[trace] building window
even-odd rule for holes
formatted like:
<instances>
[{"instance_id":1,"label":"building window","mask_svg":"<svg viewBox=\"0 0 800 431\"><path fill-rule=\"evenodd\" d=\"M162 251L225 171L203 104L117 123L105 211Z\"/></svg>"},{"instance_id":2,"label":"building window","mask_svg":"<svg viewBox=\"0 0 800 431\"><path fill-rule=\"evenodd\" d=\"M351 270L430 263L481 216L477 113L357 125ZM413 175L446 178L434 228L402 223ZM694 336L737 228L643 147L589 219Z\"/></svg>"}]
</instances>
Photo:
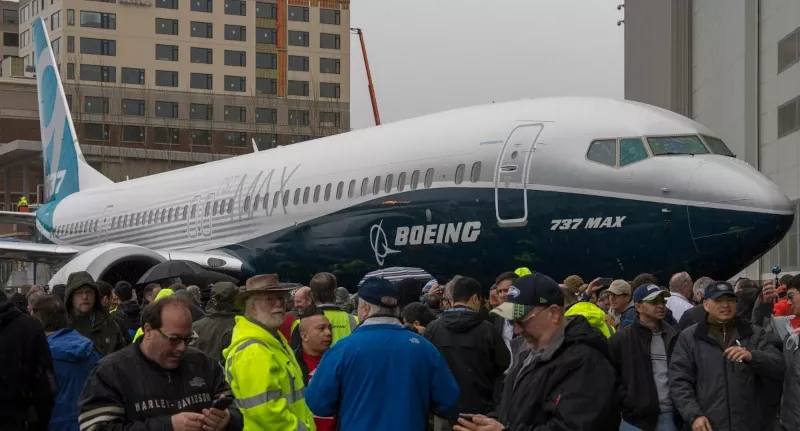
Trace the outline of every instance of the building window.
<instances>
[{"instance_id":1,"label":"building window","mask_svg":"<svg viewBox=\"0 0 800 431\"><path fill-rule=\"evenodd\" d=\"M178 61L179 55L179 50L178 46L174 45L170 45L156 44L155 49L155 57L157 60L168 61Z\"/></svg>"},{"instance_id":2,"label":"building window","mask_svg":"<svg viewBox=\"0 0 800 431\"><path fill-rule=\"evenodd\" d=\"M179 129L175 128L157 127L154 130L154 142L157 144L169 144L178 143L179 139Z\"/></svg>"},{"instance_id":3,"label":"building window","mask_svg":"<svg viewBox=\"0 0 800 431\"><path fill-rule=\"evenodd\" d=\"M247 111L246 107L238 106L229 106L225 105L224 108L224 121L231 122L246 122L246 116Z\"/></svg>"},{"instance_id":4,"label":"building window","mask_svg":"<svg viewBox=\"0 0 800 431\"><path fill-rule=\"evenodd\" d=\"M224 28L225 40L238 41L246 41L246 27L238 25L232 25L226 24Z\"/></svg>"},{"instance_id":5,"label":"building window","mask_svg":"<svg viewBox=\"0 0 800 431\"><path fill-rule=\"evenodd\" d=\"M116 82L116 67L112 66L102 66L98 65L80 64L80 80L99 82Z\"/></svg>"},{"instance_id":6,"label":"building window","mask_svg":"<svg viewBox=\"0 0 800 431\"><path fill-rule=\"evenodd\" d=\"M67 36L67 52L70 53L74 53L74 36Z\"/></svg>"},{"instance_id":7,"label":"building window","mask_svg":"<svg viewBox=\"0 0 800 431\"><path fill-rule=\"evenodd\" d=\"M269 94L273 95L277 94L277 80L270 78L256 78L256 92L259 94Z\"/></svg>"},{"instance_id":8,"label":"building window","mask_svg":"<svg viewBox=\"0 0 800 431\"><path fill-rule=\"evenodd\" d=\"M322 111L324 112L320 112L319 125L322 127L340 127L340 113L336 112L326 112Z\"/></svg>"},{"instance_id":9,"label":"building window","mask_svg":"<svg viewBox=\"0 0 800 431\"><path fill-rule=\"evenodd\" d=\"M140 126L130 125L125 125L122 129L122 141L125 142L137 143L141 143L145 142L145 131L144 127Z\"/></svg>"},{"instance_id":10,"label":"building window","mask_svg":"<svg viewBox=\"0 0 800 431\"><path fill-rule=\"evenodd\" d=\"M75 24L75 13L74 9L67 9L67 25L70 26L74 26Z\"/></svg>"},{"instance_id":11,"label":"building window","mask_svg":"<svg viewBox=\"0 0 800 431\"><path fill-rule=\"evenodd\" d=\"M246 147L247 137L245 132L225 132L223 135L223 145L227 147Z\"/></svg>"},{"instance_id":12,"label":"building window","mask_svg":"<svg viewBox=\"0 0 800 431\"><path fill-rule=\"evenodd\" d=\"M213 60L213 50L208 48L191 47L190 52L190 62L195 63L212 64Z\"/></svg>"},{"instance_id":13,"label":"building window","mask_svg":"<svg viewBox=\"0 0 800 431\"><path fill-rule=\"evenodd\" d=\"M175 102L156 101L155 108L156 108L155 117L160 118L178 118L179 114L179 103Z\"/></svg>"},{"instance_id":14,"label":"building window","mask_svg":"<svg viewBox=\"0 0 800 431\"><path fill-rule=\"evenodd\" d=\"M190 106L190 119L197 120L213 120L213 105L209 104L199 104L191 103Z\"/></svg>"},{"instance_id":15,"label":"building window","mask_svg":"<svg viewBox=\"0 0 800 431\"><path fill-rule=\"evenodd\" d=\"M179 27L178 20L174 19L155 18L155 30L156 34L171 35L179 35Z\"/></svg>"},{"instance_id":16,"label":"building window","mask_svg":"<svg viewBox=\"0 0 800 431\"><path fill-rule=\"evenodd\" d=\"M261 53L256 53L256 67L258 68L273 69L277 69L277 54Z\"/></svg>"},{"instance_id":17,"label":"building window","mask_svg":"<svg viewBox=\"0 0 800 431\"><path fill-rule=\"evenodd\" d=\"M256 17L260 18L273 19L277 19L277 4L274 3L256 2Z\"/></svg>"},{"instance_id":18,"label":"building window","mask_svg":"<svg viewBox=\"0 0 800 431\"><path fill-rule=\"evenodd\" d=\"M796 63L800 58L800 29L797 29L787 36L778 43L778 73L780 73Z\"/></svg>"},{"instance_id":19,"label":"building window","mask_svg":"<svg viewBox=\"0 0 800 431\"><path fill-rule=\"evenodd\" d=\"M114 40L101 39L81 37L80 40L80 51L82 54L86 54L110 56L116 56L116 41Z\"/></svg>"},{"instance_id":20,"label":"building window","mask_svg":"<svg viewBox=\"0 0 800 431\"><path fill-rule=\"evenodd\" d=\"M309 81L300 81L288 80L288 95L299 96L309 96Z\"/></svg>"},{"instance_id":21,"label":"building window","mask_svg":"<svg viewBox=\"0 0 800 431\"><path fill-rule=\"evenodd\" d=\"M191 139L191 144L201 146L207 146L211 145L212 137L212 132L209 130L198 130L196 129L191 131L190 135Z\"/></svg>"},{"instance_id":22,"label":"building window","mask_svg":"<svg viewBox=\"0 0 800 431\"><path fill-rule=\"evenodd\" d=\"M288 30L288 44L292 46L296 46L309 47L309 33L304 31L298 31Z\"/></svg>"},{"instance_id":23,"label":"building window","mask_svg":"<svg viewBox=\"0 0 800 431\"><path fill-rule=\"evenodd\" d=\"M179 84L178 73L177 71L172 71L156 70L155 73L156 74L155 79L156 80L155 84L156 86L171 87L178 87Z\"/></svg>"},{"instance_id":24,"label":"building window","mask_svg":"<svg viewBox=\"0 0 800 431\"><path fill-rule=\"evenodd\" d=\"M263 150L273 148L277 145L277 135L273 134L255 134L254 138L256 145L259 150ZM267 199L265 196L265 206Z\"/></svg>"},{"instance_id":25,"label":"building window","mask_svg":"<svg viewBox=\"0 0 800 431\"><path fill-rule=\"evenodd\" d=\"M84 96L84 112L90 114L109 114L109 102L108 98L104 97Z\"/></svg>"},{"instance_id":26,"label":"building window","mask_svg":"<svg viewBox=\"0 0 800 431\"><path fill-rule=\"evenodd\" d=\"M16 33L11 33L3 32L3 46L14 47L19 47L19 35Z\"/></svg>"},{"instance_id":27,"label":"building window","mask_svg":"<svg viewBox=\"0 0 800 431\"><path fill-rule=\"evenodd\" d=\"M190 24L190 33L191 37L209 38L213 38L213 27L212 23L200 22L192 21Z\"/></svg>"},{"instance_id":28,"label":"building window","mask_svg":"<svg viewBox=\"0 0 800 431\"><path fill-rule=\"evenodd\" d=\"M288 20L290 21L309 22L309 8L301 6L289 6L288 11Z\"/></svg>"},{"instance_id":29,"label":"building window","mask_svg":"<svg viewBox=\"0 0 800 431\"><path fill-rule=\"evenodd\" d=\"M320 35L320 48L327 49L340 49L340 35L336 34L322 33Z\"/></svg>"},{"instance_id":30,"label":"building window","mask_svg":"<svg viewBox=\"0 0 800 431\"><path fill-rule=\"evenodd\" d=\"M255 113L256 123L261 124L277 124L277 109L271 108L256 108Z\"/></svg>"},{"instance_id":31,"label":"building window","mask_svg":"<svg viewBox=\"0 0 800 431\"><path fill-rule=\"evenodd\" d=\"M60 39L62 38L57 38L53 40L52 39L51 44L53 52L57 59L60 52Z\"/></svg>"},{"instance_id":32,"label":"building window","mask_svg":"<svg viewBox=\"0 0 800 431\"><path fill-rule=\"evenodd\" d=\"M121 83L125 84L144 85L145 81L145 73L144 69L133 68L129 68L123 67L121 71Z\"/></svg>"},{"instance_id":33,"label":"building window","mask_svg":"<svg viewBox=\"0 0 800 431\"><path fill-rule=\"evenodd\" d=\"M778 108L778 137L780 138L795 132L800 128L800 119L797 118L800 113L800 109L798 109L799 97L788 102Z\"/></svg>"},{"instance_id":34,"label":"building window","mask_svg":"<svg viewBox=\"0 0 800 431\"><path fill-rule=\"evenodd\" d=\"M50 30L52 31L57 29L61 27L60 14L60 10L51 15L50 26Z\"/></svg>"},{"instance_id":35,"label":"building window","mask_svg":"<svg viewBox=\"0 0 800 431\"><path fill-rule=\"evenodd\" d=\"M289 145L307 141L311 140L311 136L307 135L290 135L286 137Z\"/></svg>"},{"instance_id":36,"label":"building window","mask_svg":"<svg viewBox=\"0 0 800 431\"><path fill-rule=\"evenodd\" d=\"M89 140L94 140L103 141L108 138L109 130L109 124L88 123L84 123L84 139Z\"/></svg>"},{"instance_id":37,"label":"building window","mask_svg":"<svg viewBox=\"0 0 800 431\"><path fill-rule=\"evenodd\" d=\"M224 64L229 66L233 66L246 67L246 52L242 51L225 50L224 57Z\"/></svg>"},{"instance_id":38,"label":"building window","mask_svg":"<svg viewBox=\"0 0 800 431\"><path fill-rule=\"evenodd\" d=\"M75 64L73 63L68 63L67 66L67 79L75 79Z\"/></svg>"},{"instance_id":39,"label":"building window","mask_svg":"<svg viewBox=\"0 0 800 431\"><path fill-rule=\"evenodd\" d=\"M247 87L246 82L246 77L240 76L235 76L225 75L224 78L225 88L223 89L227 91L240 92L245 92Z\"/></svg>"},{"instance_id":40,"label":"building window","mask_svg":"<svg viewBox=\"0 0 800 431\"><path fill-rule=\"evenodd\" d=\"M256 28L256 43L273 44L277 44L277 33L276 29L270 28ZM290 35L291 35L292 31L289 31Z\"/></svg>"},{"instance_id":41,"label":"building window","mask_svg":"<svg viewBox=\"0 0 800 431\"><path fill-rule=\"evenodd\" d=\"M3 16L2 16L4 24L19 24L19 11L15 9L2 9Z\"/></svg>"},{"instance_id":42,"label":"building window","mask_svg":"<svg viewBox=\"0 0 800 431\"><path fill-rule=\"evenodd\" d=\"M246 2L243 0L225 0L225 14L230 15L246 16Z\"/></svg>"},{"instance_id":43,"label":"building window","mask_svg":"<svg viewBox=\"0 0 800 431\"><path fill-rule=\"evenodd\" d=\"M106 13L87 11L81 11L80 17L81 19L81 26L84 27L108 29L116 29L116 13Z\"/></svg>"},{"instance_id":44,"label":"building window","mask_svg":"<svg viewBox=\"0 0 800 431\"><path fill-rule=\"evenodd\" d=\"M320 97L329 98L335 98L337 99L341 97L340 90L340 83L326 83L322 82L320 85Z\"/></svg>"},{"instance_id":45,"label":"building window","mask_svg":"<svg viewBox=\"0 0 800 431\"><path fill-rule=\"evenodd\" d=\"M334 9L328 9L320 8L320 23L325 24L340 25L340 21L341 19L340 14L340 10Z\"/></svg>"},{"instance_id":46,"label":"building window","mask_svg":"<svg viewBox=\"0 0 800 431\"><path fill-rule=\"evenodd\" d=\"M305 56L298 56L288 55L288 70L295 71L309 71L309 57Z\"/></svg>"},{"instance_id":47,"label":"building window","mask_svg":"<svg viewBox=\"0 0 800 431\"><path fill-rule=\"evenodd\" d=\"M178 9L178 1L180 0L156 0L155 5L156 8L173 9Z\"/></svg>"},{"instance_id":48,"label":"building window","mask_svg":"<svg viewBox=\"0 0 800 431\"><path fill-rule=\"evenodd\" d=\"M213 13L213 0L191 0L191 8L190 6L191 11L200 12Z\"/></svg>"},{"instance_id":49,"label":"building window","mask_svg":"<svg viewBox=\"0 0 800 431\"><path fill-rule=\"evenodd\" d=\"M197 73L190 73L190 88L194 89L198 89L213 90L213 74Z\"/></svg>"},{"instance_id":50,"label":"building window","mask_svg":"<svg viewBox=\"0 0 800 431\"><path fill-rule=\"evenodd\" d=\"M289 125L294 126L308 126L310 122L309 119L309 111L305 110L288 110L288 119Z\"/></svg>"},{"instance_id":51,"label":"building window","mask_svg":"<svg viewBox=\"0 0 800 431\"><path fill-rule=\"evenodd\" d=\"M20 36L21 41L20 44L20 48L25 47L30 44L30 30L26 30L19 34L21 35Z\"/></svg>"},{"instance_id":52,"label":"building window","mask_svg":"<svg viewBox=\"0 0 800 431\"><path fill-rule=\"evenodd\" d=\"M122 99L122 114L128 116L145 116L145 101L137 99Z\"/></svg>"},{"instance_id":53,"label":"building window","mask_svg":"<svg viewBox=\"0 0 800 431\"><path fill-rule=\"evenodd\" d=\"M323 73L336 74L340 74L340 59L320 58L320 72Z\"/></svg>"}]
</instances>

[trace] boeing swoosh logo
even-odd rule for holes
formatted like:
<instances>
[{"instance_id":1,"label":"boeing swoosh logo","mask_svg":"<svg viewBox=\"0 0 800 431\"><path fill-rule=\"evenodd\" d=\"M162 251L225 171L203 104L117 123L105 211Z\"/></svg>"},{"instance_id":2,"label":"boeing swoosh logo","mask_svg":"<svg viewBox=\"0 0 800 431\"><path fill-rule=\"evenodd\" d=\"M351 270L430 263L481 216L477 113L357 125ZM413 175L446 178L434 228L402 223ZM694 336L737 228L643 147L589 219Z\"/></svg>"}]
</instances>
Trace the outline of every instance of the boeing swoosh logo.
<instances>
[{"instance_id":1,"label":"boeing swoosh logo","mask_svg":"<svg viewBox=\"0 0 800 431\"><path fill-rule=\"evenodd\" d=\"M386 234L382 227L383 219L377 224L373 225L370 230L370 243L375 256L376 261L380 266L384 266L385 258L390 254L398 253L401 251L389 248Z\"/></svg>"}]
</instances>

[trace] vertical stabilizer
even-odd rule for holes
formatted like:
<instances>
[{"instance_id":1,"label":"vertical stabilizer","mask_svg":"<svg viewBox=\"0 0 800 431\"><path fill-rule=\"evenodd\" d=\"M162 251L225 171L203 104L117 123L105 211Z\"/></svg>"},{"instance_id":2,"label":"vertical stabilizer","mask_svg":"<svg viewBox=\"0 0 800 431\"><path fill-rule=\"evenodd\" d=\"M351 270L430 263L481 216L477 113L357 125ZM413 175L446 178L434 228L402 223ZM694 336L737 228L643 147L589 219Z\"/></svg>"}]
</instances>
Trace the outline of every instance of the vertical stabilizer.
<instances>
[{"instance_id":1,"label":"vertical stabilizer","mask_svg":"<svg viewBox=\"0 0 800 431\"><path fill-rule=\"evenodd\" d=\"M32 40L34 44L34 62L36 73L44 170L45 186L45 203L58 201L71 194L90 188L111 184L110 180L92 168L85 160L81 152L70 113L64 89L60 80L56 61L43 19L37 16L32 23Z\"/></svg>"}]
</instances>

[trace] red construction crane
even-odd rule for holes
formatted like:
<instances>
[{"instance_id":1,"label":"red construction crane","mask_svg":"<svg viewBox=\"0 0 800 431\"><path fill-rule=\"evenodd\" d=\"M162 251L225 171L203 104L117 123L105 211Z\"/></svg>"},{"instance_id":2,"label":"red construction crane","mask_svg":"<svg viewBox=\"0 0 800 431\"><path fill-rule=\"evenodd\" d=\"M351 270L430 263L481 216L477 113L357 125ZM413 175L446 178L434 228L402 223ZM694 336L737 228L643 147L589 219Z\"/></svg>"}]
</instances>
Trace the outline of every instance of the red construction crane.
<instances>
[{"instance_id":1,"label":"red construction crane","mask_svg":"<svg viewBox=\"0 0 800 431\"><path fill-rule=\"evenodd\" d=\"M376 125L381 125L380 117L373 84L366 50L364 40L363 33L360 28L351 28L351 34L358 34L359 37L363 55L368 82L368 87L369 91Z\"/></svg>"}]
</instances>

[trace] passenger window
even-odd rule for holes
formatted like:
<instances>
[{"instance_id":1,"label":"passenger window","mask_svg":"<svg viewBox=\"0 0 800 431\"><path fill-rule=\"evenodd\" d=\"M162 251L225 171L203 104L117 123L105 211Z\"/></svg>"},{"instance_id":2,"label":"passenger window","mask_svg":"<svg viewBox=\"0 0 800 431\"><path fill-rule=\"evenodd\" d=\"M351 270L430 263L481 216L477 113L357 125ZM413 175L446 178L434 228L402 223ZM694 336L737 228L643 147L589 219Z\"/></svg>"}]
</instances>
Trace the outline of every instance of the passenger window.
<instances>
[{"instance_id":1,"label":"passenger window","mask_svg":"<svg viewBox=\"0 0 800 431\"><path fill-rule=\"evenodd\" d=\"M369 182L368 178L364 178L362 181L361 188L361 192L360 196L366 196L368 193L368 182Z\"/></svg>"},{"instance_id":2,"label":"passenger window","mask_svg":"<svg viewBox=\"0 0 800 431\"><path fill-rule=\"evenodd\" d=\"M355 180L351 180L348 190L348 198L353 198L355 191Z\"/></svg>"},{"instance_id":3,"label":"passenger window","mask_svg":"<svg viewBox=\"0 0 800 431\"><path fill-rule=\"evenodd\" d=\"M188 209L188 205L185 205L183 208L183 220L185 220L187 219Z\"/></svg>"},{"instance_id":4,"label":"passenger window","mask_svg":"<svg viewBox=\"0 0 800 431\"><path fill-rule=\"evenodd\" d=\"M405 187L406 172L403 172L399 174L397 188L398 191L403 191Z\"/></svg>"},{"instance_id":5,"label":"passenger window","mask_svg":"<svg viewBox=\"0 0 800 431\"><path fill-rule=\"evenodd\" d=\"M456 171L454 179L456 185L461 184L463 181L465 169L465 164L459 164L456 169Z\"/></svg>"},{"instance_id":6,"label":"passenger window","mask_svg":"<svg viewBox=\"0 0 800 431\"><path fill-rule=\"evenodd\" d=\"M234 202L233 198L230 198L228 201L228 214L232 214L233 210L233 206Z\"/></svg>"},{"instance_id":7,"label":"passenger window","mask_svg":"<svg viewBox=\"0 0 800 431\"><path fill-rule=\"evenodd\" d=\"M273 197L273 209L277 208L277 207L279 203L280 195L280 191L276 191Z\"/></svg>"},{"instance_id":8,"label":"passenger window","mask_svg":"<svg viewBox=\"0 0 800 431\"><path fill-rule=\"evenodd\" d=\"M337 200L341 199L343 192L343 182L339 182L338 186L337 187L336 198Z\"/></svg>"},{"instance_id":9,"label":"passenger window","mask_svg":"<svg viewBox=\"0 0 800 431\"><path fill-rule=\"evenodd\" d=\"M316 185L314 191L313 198L313 202L316 203L318 202L320 195L321 186L320 185Z\"/></svg>"},{"instance_id":10,"label":"passenger window","mask_svg":"<svg viewBox=\"0 0 800 431\"><path fill-rule=\"evenodd\" d=\"M283 206L284 208L288 206L289 202L290 192L284 192L283 197Z\"/></svg>"},{"instance_id":11,"label":"passenger window","mask_svg":"<svg viewBox=\"0 0 800 431\"><path fill-rule=\"evenodd\" d=\"M587 154L587 158L592 161L610 166L616 166L616 140L598 140L591 143Z\"/></svg>"},{"instance_id":12,"label":"passenger window","mask_svg":"<svg viewBox=\"0 0 800 431\"><path fill-rule=\"evenodd\" d=\"M196 212L196 204L193 204L191 208L190 218L195 218Z\"/></svg>"},{"instance_id":13,"label":"passenger window","mask_svg":"<svg viewBox=\"0 0 800 431\"><path fill-rule=\"evenodd\" d=\"M300 200L301 189L299 188L298 187L295 191L293 202L294 205L298 205Z\"/></svg>"},{"instance_id":14,"label":"passenger window","mask_svg":"<svg viewBox=\"0 0 800 431\"><path fill-rule=\"evenodd\" d=\"M207 202L205 208L205 215L206 217L210 216L210 212L211 204L210 202ZM162 212L161 222L163 222L163 214Z\"/></svg>"},{"instance_id":15,"label":"passenger window","mask_svg":"<svg viewBox=\"0 0 800 431\"><path fill-rule=\"evenodd\" d=\"M310 187L305 187L305 189L303 195L303 204L307 204L308 202L310 191Z\"/></svg>"},{"instance_id":16,"label":"passenger window","mask_svg":"<svg viewBox=\"0 0 800 431\"><path fill-rule=\"evenodd\" d=\"M172 208L170 208L168 214L168 222L171 222L173 219L173 213L174 209Z\"/></svg>"},{"instance_id":17,"label":"passenger window","mask_svg":"<svg viewBox=\"0 0 800 431\"><path fill-rule=\"evenodd\" d=\"M326 186L324 195L324 199L326 202L329 201L330 197L331 190L332 186L329 182Z\"/></svg>"},{"instance_id":18,"label":"passenger window","mask_svg":"<svg viewBox=\"0 0 800 431\"><path fill-rule=\"evenodd\" d=\"M419 170L415 170L412 174L410 183L410 187L413 191L417 188L419 179Z\"/></svg>"},{"instance_id":19,"label":"passenger window","mask_svg":"<svg viewBox=\"0 0 800 431\"><path fill-rule=\"evenodd\" d=\"M151 209L148 214L148 219L147 224L152 224L154 220L154 213Z\"/></svg>"},{"instance_id":20,"label":"passenger window","mask_svg":"<svg viewBox=\"0 0 800 431\"><path fill-rule=\"evenodd\" d=\"M244 212L248 212L250 208L250 196L246 196L244 203L244 209L243 207Z\"/></svg>"},{"instance_id":21,"label":"passenger window","mask_svg":"<svg viewBox=\"0 0 800 431\"><path fill-rule=\"evenodd\" d=\"M476 183L479 181L481 172L482 163L479 160L472 165L471 169L470 180L472 183Z\"/></svg>"},{"instance_id":22,"label":"passenger window","mask_svg":"<svg viewBox=\"0 0 800 431\"><path fill-rule=\"evenodd\" d=\"M424 187L426 188L430 188L432 184L434 172L434 168L429 168L426 172L424 180Z\"/></svg>"},{"instance_id":23,"label":"passenger window","mask_svg":"<svg viewBox=\"0 0 800 431\"><path fill-rule=\"evenodd\" d=\"M141 222L141 213L137 213L136 216L136 226L139 226Z\"/></svg>"},{"instance_id":24,"label":"passenger window","mask_svg":"<svg viewBox=\"0 0 800 431\"><path fill-rule=\"evenodd\" d=\"M377 176L374 178L373 187L373 193L374 195L378 195L380 191L381 187L381 176Z\"/></svg>"},{"instance_id":25,"label":"passenger window","mask_svg":"<svg viewBox=\"0 0 800 431\"><path fill-rule=\"evenodd\" d=\"M267 193L265 193L262 205L263 210L267 210L269 201L269 194Z\"/></svg>"},{"instance_id":26,"label":"passenger window","mask_svg":"<svg viewBox=\"0 0 800 431\"><path fill-rule=\"evenodd\" d=\"M219 206L219 201L214 201L213 207L212 216L216 216L218 212Z\"/></svg>"},{"instance_id":27,"label":"passenger window","mask_svg":"<svg viewBox=\"0 0 800 431\"><path fill-rule=\"evenodd\" d=\"M391 192L393 184L393 176L392 174L388 174L385 180L385 184L384 189L387 194Z\"/></svg>"},{"instance_id":28,"label":"passenger window","mask_svg":"<svg viewBox=\"0 0 800 431\"><path fill-rule=\"evenodd\" d=\"M649 156L640 138L630 138L628 139L620 139L620 166L625 166L639 161L648 158Z\"/></svg>"},{"instance_id":29,"label":"passenger window","mask_svg":"<svg viewBox=\"0 0 800 431\"><path fill-rule=\"evenodd\" d=\"M255 211L258 209L260 201L260 194L257 194L254 199L253 204L253 210Z\"/></svg>"},{"instance_id":30,"label":"passenger window","mask_svg":"<svg viewBox=\"0 0 800 431\"><path fill-rule=\"evenodd\" d=\"M113 230L116 226L116 223L117 219L115 215L113 218L112 216L111 227ZM61 232L64 233L65 231L64 226L61 227Z\"/></svg>"}]
</instances>

